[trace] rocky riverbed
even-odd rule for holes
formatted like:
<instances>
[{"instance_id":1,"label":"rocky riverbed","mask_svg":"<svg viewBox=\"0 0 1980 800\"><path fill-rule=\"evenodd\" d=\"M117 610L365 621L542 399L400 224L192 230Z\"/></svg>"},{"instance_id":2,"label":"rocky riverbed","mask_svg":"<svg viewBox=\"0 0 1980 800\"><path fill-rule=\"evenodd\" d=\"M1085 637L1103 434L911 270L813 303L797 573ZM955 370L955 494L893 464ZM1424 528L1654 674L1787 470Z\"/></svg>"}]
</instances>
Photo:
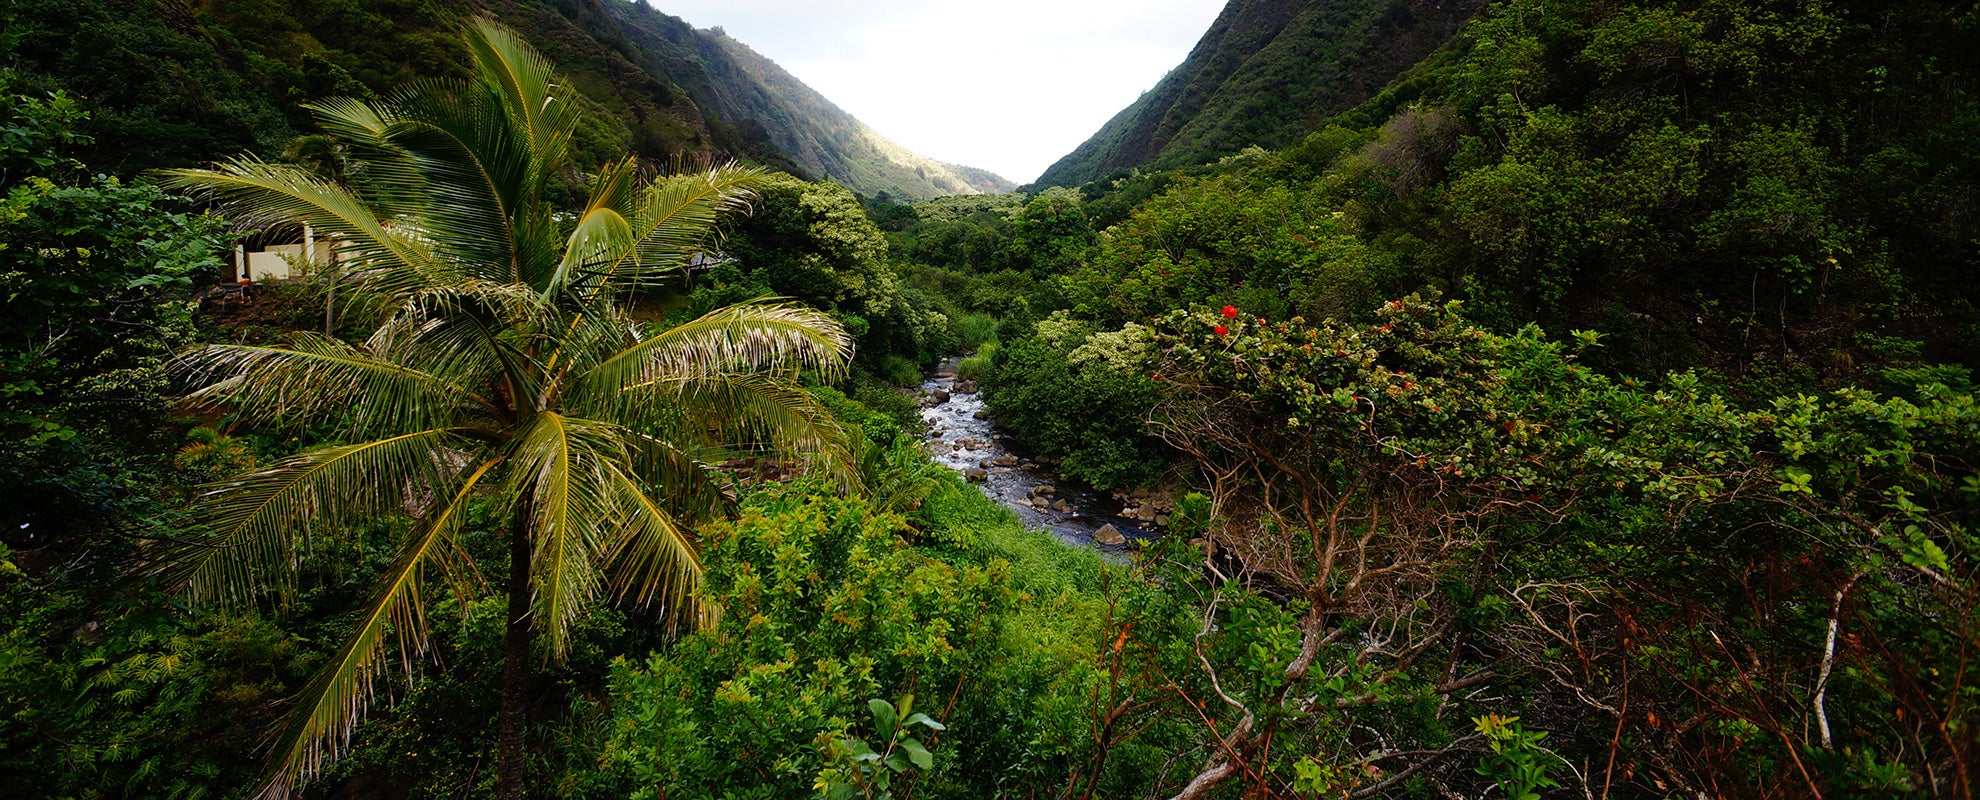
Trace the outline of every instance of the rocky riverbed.
<instances>
[{"instance_id":1,"label":"rocky riverbed","mask_svg":"<svg viewBox=\"0 0 1980 800\"><path fill-rule=\"evenodd\" d=\"M1027 525L1044 528L1071 545L1096 547L1108 552L1123 552L1131 547L1130 540L1157 536L1173 510L1172 500L1162 495L1101 493L1056 479L1047 466L1025 457L989 415L973 382L956 380L953 360L944 362L935 376L922 384L923 418L928 425L927 446L936 462L961 472L993 499L1013 509Z\"/></svg>"}]
</instances>

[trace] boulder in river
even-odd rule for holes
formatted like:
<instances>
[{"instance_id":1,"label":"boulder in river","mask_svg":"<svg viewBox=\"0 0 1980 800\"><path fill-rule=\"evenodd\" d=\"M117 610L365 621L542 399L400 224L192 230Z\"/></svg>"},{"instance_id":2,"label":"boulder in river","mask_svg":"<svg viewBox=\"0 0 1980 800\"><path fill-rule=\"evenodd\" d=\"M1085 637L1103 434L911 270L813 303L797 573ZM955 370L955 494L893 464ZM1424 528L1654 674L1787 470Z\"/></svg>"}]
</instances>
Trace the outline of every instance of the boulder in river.
<instances>
[{"instance_id":1,"label":"boulder in river","mask_svg":"<svg viewBox=\"0 0 1980 800\"><path fill-rule=\"evenodd\" d=\"M971 394L978 392L978 387L975 381L971 380L965 380L959 382L954 385L954 392L958 394Z\"/></svg>"},{"instance_id":2,"label":"boulder in river","mask_svg":"<svg viewBox=\"0 0 1980 800\"><path fill-rule=\"evenodd\" d=\"M982 410L974 411L972 415L975 419L982 420L988 420L992 417L988 411Z\"/></svg>"},{"instance_id":3,"label":"boulder in river","mask_svg":"<svg viewBox=\"0 0 1980 800\"><path fill-rule=\"evenodd\" d=\"M940 388L934 388L928 394L928 399L935 404L940 404L950 402L951 396L949 392Z\"/></svg>"},{"instance_id":4,"label":"boulder in river","mask_svg":"<svg viewBox=\"0 0 1980 800\"><path fill-rule=\"evenodd\" d=\"M986 480L988 476L987 471L980 468L972 467L964 470L964 474L967 480L977 482L981 482Z\"/></svg>"},{"instance_id":5,"label":"boulder in river","mask_svg":"<svg viewBox=\"0 0 1980 800\"><path fill-rule=\"evenodd\" d=\"M1125 544L1126 539L1113 524L1107 523L1093 533L1094 540L1099 544L1111 546Z\"/></svg>"},{"instance_id":6,"label":"boulder in river","mask_svg":"<svg viewBox=\"0 0 1980 800\"><path fill-rule=\"evenodd\" d=\"M1071 508L1068 502L1064 498L1051 503L1051 508L1056 511L1063 513L1071 513Z\"/></svg>"},{"instance_id":7,"label":"boulder in river","mask_svg":"<svg viewBox=\"0 0 1980 800\"><path fill-rule=\"evenodd\" d=\"M1013 467L1018 464L1018 460L1016 456L1006 453L995 457L991 460L994 466L1003 467Z\"/></svg>"}]
</instances>

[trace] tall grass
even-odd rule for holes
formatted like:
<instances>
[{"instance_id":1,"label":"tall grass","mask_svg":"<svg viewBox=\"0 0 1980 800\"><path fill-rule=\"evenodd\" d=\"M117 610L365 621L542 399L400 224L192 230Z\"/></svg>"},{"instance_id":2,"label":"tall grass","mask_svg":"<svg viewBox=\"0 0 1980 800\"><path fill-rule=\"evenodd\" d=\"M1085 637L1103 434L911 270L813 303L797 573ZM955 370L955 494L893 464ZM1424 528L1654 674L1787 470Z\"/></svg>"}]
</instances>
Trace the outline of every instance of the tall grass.
<instances>
[{"instance_id":1,"label":"tall grass","mask_svg":"<svg viewBox=\"0 0 1980 800\"><path fill-rule=\"evenodd\" d=\"M996 318L986 313L967 313L954 318L953 329L961 341L962 348L966 352L976 351L987 343L996 341L998 322Z\"/></svg>"},{"instance_id":2,"label":"tall grass","mask_svg":"<svg viewBox=\"0 0 1980 800\"><path fill-rule=\"evenodd\" d=\"M959 361L956 367L956 377L960 380L982 380L990 374L998 342L992 340L983 343L974 354Z\"/></svg>"}]
</instances>

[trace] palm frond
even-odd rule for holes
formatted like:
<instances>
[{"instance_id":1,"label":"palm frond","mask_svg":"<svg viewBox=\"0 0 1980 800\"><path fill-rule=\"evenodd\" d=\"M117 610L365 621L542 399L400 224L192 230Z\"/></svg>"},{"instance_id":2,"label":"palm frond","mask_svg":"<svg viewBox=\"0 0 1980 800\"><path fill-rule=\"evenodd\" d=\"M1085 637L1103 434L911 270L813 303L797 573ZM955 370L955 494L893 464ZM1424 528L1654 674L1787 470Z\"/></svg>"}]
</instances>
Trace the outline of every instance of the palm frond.
<instances>
[{"instance_id":1,"label":"palm frond","mask_svg":"<svg viewBox=\"0 0 1980 800\"><path fill-rule=\"evenodd\" d=\"M602 166L593 181L588 204L580 213L579 220L564 244L563 257L555 276L545 288L546 294L562 291L570 285L592 276L596 270L636 244L632 224L625 214L631 209L626 201L631 189L636 163L631 158Z\"/></svg>"},{"instance_id":2,"label":"palm frond","mask_svg":"<svg viewBox=\"0 0 1980 800\"><path fill-rule=\"evenodd\" d=\"M613 474L628 462L628 456L614 426L550 412L536 413L516 445L511 472L510 497L525 498L532 539L531 554L532 618L552 660L561 660L567 652L570 626L584 608L599 597L601 564L610 545L608 530L624 514L612 486Z\"/></svg>"},{"instance_id":3,"label":"palm frond","mask_svg":"<svg viewBox=\"0 0 1980 800\"><path fill-rule=\"evenodd\" d=\"M576 88L558 85L551 64L514 32L484 15L471 21L472 31L466 38L476 77L502 100L501 105L526 137L533 176L539 181L546 181L563 167L576 126L578 105L572 100Z\"/></svg>"},{"instance_id":4,"label":"palm frond","mask_svg":"<svg viewBox=\"0 0 1980 800\"><path fill-rule=\"evenodd\" d=\"M604 418L633 431L664 424L669 417L686 421L689 426L708 426L716 436L803 457L849 489L862 486L855 457L851 453L848 433L816 398L800 386L761 373L741 372L704 375L675 375L628 387L620 394L615 413Z\"/></svg>"},{"instance_id":5,"label":"palm frond","mask_svg":"<svg viewBox=\"0 0 1980 800\"><path fill-rule=\"evenodd\" d=\"M286 800L299 785L317 776L349 746L350 736L374 696L374 682L385 669L384 644L388 632L396 633L402 658L408 661L426 648L425 624L420 592L423 566L449 558L453 541L465 517L466 499L497 461L491 459L468 476L437 515L403 546L399 555L382 576L352 635L305 688L277 734L255 796L260 800Z\"/></svg>"},{"instance_id":6,"label":"palm frond","mask_svg":"<svg viewBox=\"0 0 1980 800\"><path fill-rule=\"evenodd\" d=\"M447 447L452 437L449 429L432 429L359 444L328 447L302 453L240 477L204 487L194 512L209 530L208 536L169 544L152 561L151 573L160 577L169 588L193 602L248 607L267 591L280 598L292 595L301 559L314 549L316 537L337 536L349 525L418 509L416 492L447 485L446 477L460 457Z\"/></svg>"},{"instance_id":7,"label":"palm frond","mask_svg":"<svg viewBox=\"0 0 1980 800\"><path fill-rule=\"evenodd\" d=\"M180 169L162 171L166 185L206 196L217 201L235 223L251 226L282 223L309 224L320 233L340 239L340 257L350 270L369 273L372 284L387 290L446 282L427 245L414 236L389 228L364 201L348 190L299 167L244 157L222 162L214 169Z\"/></svg>"},{"instance_id":8,"label":"palm frond","mask_svg":"<svg viewBox=\"0 0 1980 800\"><path fill-rule=\"evenodd\" d=\"M651 491L657 488L665 507L677 509L692 515L713 515L726 511L735 499L725 484L726 476L716 470L711 460L728 454L719 447L695 447L688 444L694 437L671 438L643 431L627 433L625 440L633 455L631 475ZM679 430L679 424L665 426Z\"/></svg>"},{"instance_id":9,"label":"palm frond","mask_svg":"<svg viewBox=\"0 0 1980 800\"><path fill-rule=\"evenodd\" d=\"M703 171L669 176L649 185L629 221L633 232L630 244L601 260L592 284L595 292L612 292L617 287L652 283L662 278L681 275L693 257L708 250L722 216L747 210L768 171L729 163L708 168Z\"/></svg>"},{"instance_id":10,"label":"palm frond","mask_svg":"<svg viewBox=\"0 0 1980 800\"><path fill-rule=\"evenodd\" d=\"M674 377L730 373L747 370L787 375L800 368L815 371L829 382L841 376L850 360L853 344L843 327L825 313L793 304L766 302L749 302L721 308L627 348L591 369L580 384L588 396L610 398L637 383L668 380Z\"/></svg>"},{"instance_id":11,"label":"palm frond","mask_svg":"<svg viewBox=\"0 0 1980 800\"><path fill-rule=\"evenodd\" d=\"M518 223L533 179L528 144L514 127L503 123L505 113L494 98L481 94L414 91L399 99L386 135L392 147L405 154L407 167L417 175L422 191L415 217L423 234L464 273L488 281L519 282Z\"/></svg>"},{"instance_id":12,"label":"palm frond","mask_svg":"<svg viewBox=\"0 0 1980 800\"><path fill-rule=\"evenodd\" d=\"M414 217L425 203L426 179L417 169L408 153L390 139L399 117L390 100L378 103L346 97L335 97L304 104L324 132L348 149L351 165L348 176L350 186L381 220Z\"/></svg>"},{"instance_id":13,"label":"palm frond","mask_svg":"<svg viewBox=\"0 0 1980 800\"><path fill-rule=\"evenodd\" d=\"M692 538L630 475L615 469L611 485L622 513L622 522L608 551L611 574L610 584L616 596L645 608L657 603L665 609L670 620L686 618L697 625L709 622L710 607L701 604L695 594L702 578L702 567Z\"/></svg>"},{"instance_id":14,"label":"palm frond","mask_svg":"<svg viewBox=\"0 0 1980 800\"><path fill-rule=\"evenodd\" d=\"M208 345L187 352L174 362L174 370L197 388L186 397L194 403L228 403L242 418L280 424L349 417L346 429L360 437L439 427L459 418L462 408L473 405L492 410L493 403L461 384L428 372L383 359L338 340L311 333L297 333L288 348L236 345ZM373 344L392 344L388 339Z\"/></svg>"}]
</instances>

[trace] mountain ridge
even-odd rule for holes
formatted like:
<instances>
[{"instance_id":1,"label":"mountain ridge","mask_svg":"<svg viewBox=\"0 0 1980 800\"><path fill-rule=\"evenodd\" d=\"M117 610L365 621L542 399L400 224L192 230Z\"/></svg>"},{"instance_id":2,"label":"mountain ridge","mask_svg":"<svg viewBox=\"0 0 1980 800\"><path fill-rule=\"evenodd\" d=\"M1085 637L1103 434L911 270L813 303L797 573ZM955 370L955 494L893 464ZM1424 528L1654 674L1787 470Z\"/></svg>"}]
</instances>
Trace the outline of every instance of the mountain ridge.
<instances>
[{"instance_id":1,"label":"mountain ridge","mask_svg":"<svg viewBox=\"0 0 1980 800\"><path fill-rule=\"evenodd\" d=\"M747 138L760 134L804 172L837 180L860 193L920 199L959 194L1000 193L1015 189L1015 183L981 169L939 161L909 150L875 131L774 62L719 28L695 29L677 17L627 0L607 0L622 26L636 41L664 42L688 80L682 84L690 96Z\"/></svg>"},{"instance_id":2,"label":"mountain ridge","mask_svg":"<svg viewBox=\"0 0 1980 800\"><path fill-rule=\"evenodd\" d=\"M484 13L517 30L573 83L588 119L574 144L579 165L592 165L627 154L662 163L693 157L739 158L812 179L832 178L861 193L919 199L949 194L1008 191L1012 184L989 173L920 156L873 132L766 58L722 45L714 35L632 0L427 0L412 4L390 0L262 0L253 4L218 0L15 0L5 34L13 47L10 80L31 92L65 90L78 97L90 115L87 160L123 175L200 164L245 151L272 156L315 127L305 103L328 96L380 97L411 80L465 78L465 56L455 32L468 17ZM728 102L730 93L753 93L747 101Z\"/></svg>"},{"instance_id":3,"label":"mountain ridge","mask_svg":"<svg viewBox=\"0 0 1980 800\"><path fill-rule=\"evenodd\" d=\"M1290 145L1310 131L1316 122L1365 100L1449 40L1484 4L1483 0L1230 0L1182 63L1105 124L1094 135L1039 176L1033 186L1076 185L1133 167L1165 168L1196 165L1256 145L1273 149Z\"/></svg>"}]
</instances>

